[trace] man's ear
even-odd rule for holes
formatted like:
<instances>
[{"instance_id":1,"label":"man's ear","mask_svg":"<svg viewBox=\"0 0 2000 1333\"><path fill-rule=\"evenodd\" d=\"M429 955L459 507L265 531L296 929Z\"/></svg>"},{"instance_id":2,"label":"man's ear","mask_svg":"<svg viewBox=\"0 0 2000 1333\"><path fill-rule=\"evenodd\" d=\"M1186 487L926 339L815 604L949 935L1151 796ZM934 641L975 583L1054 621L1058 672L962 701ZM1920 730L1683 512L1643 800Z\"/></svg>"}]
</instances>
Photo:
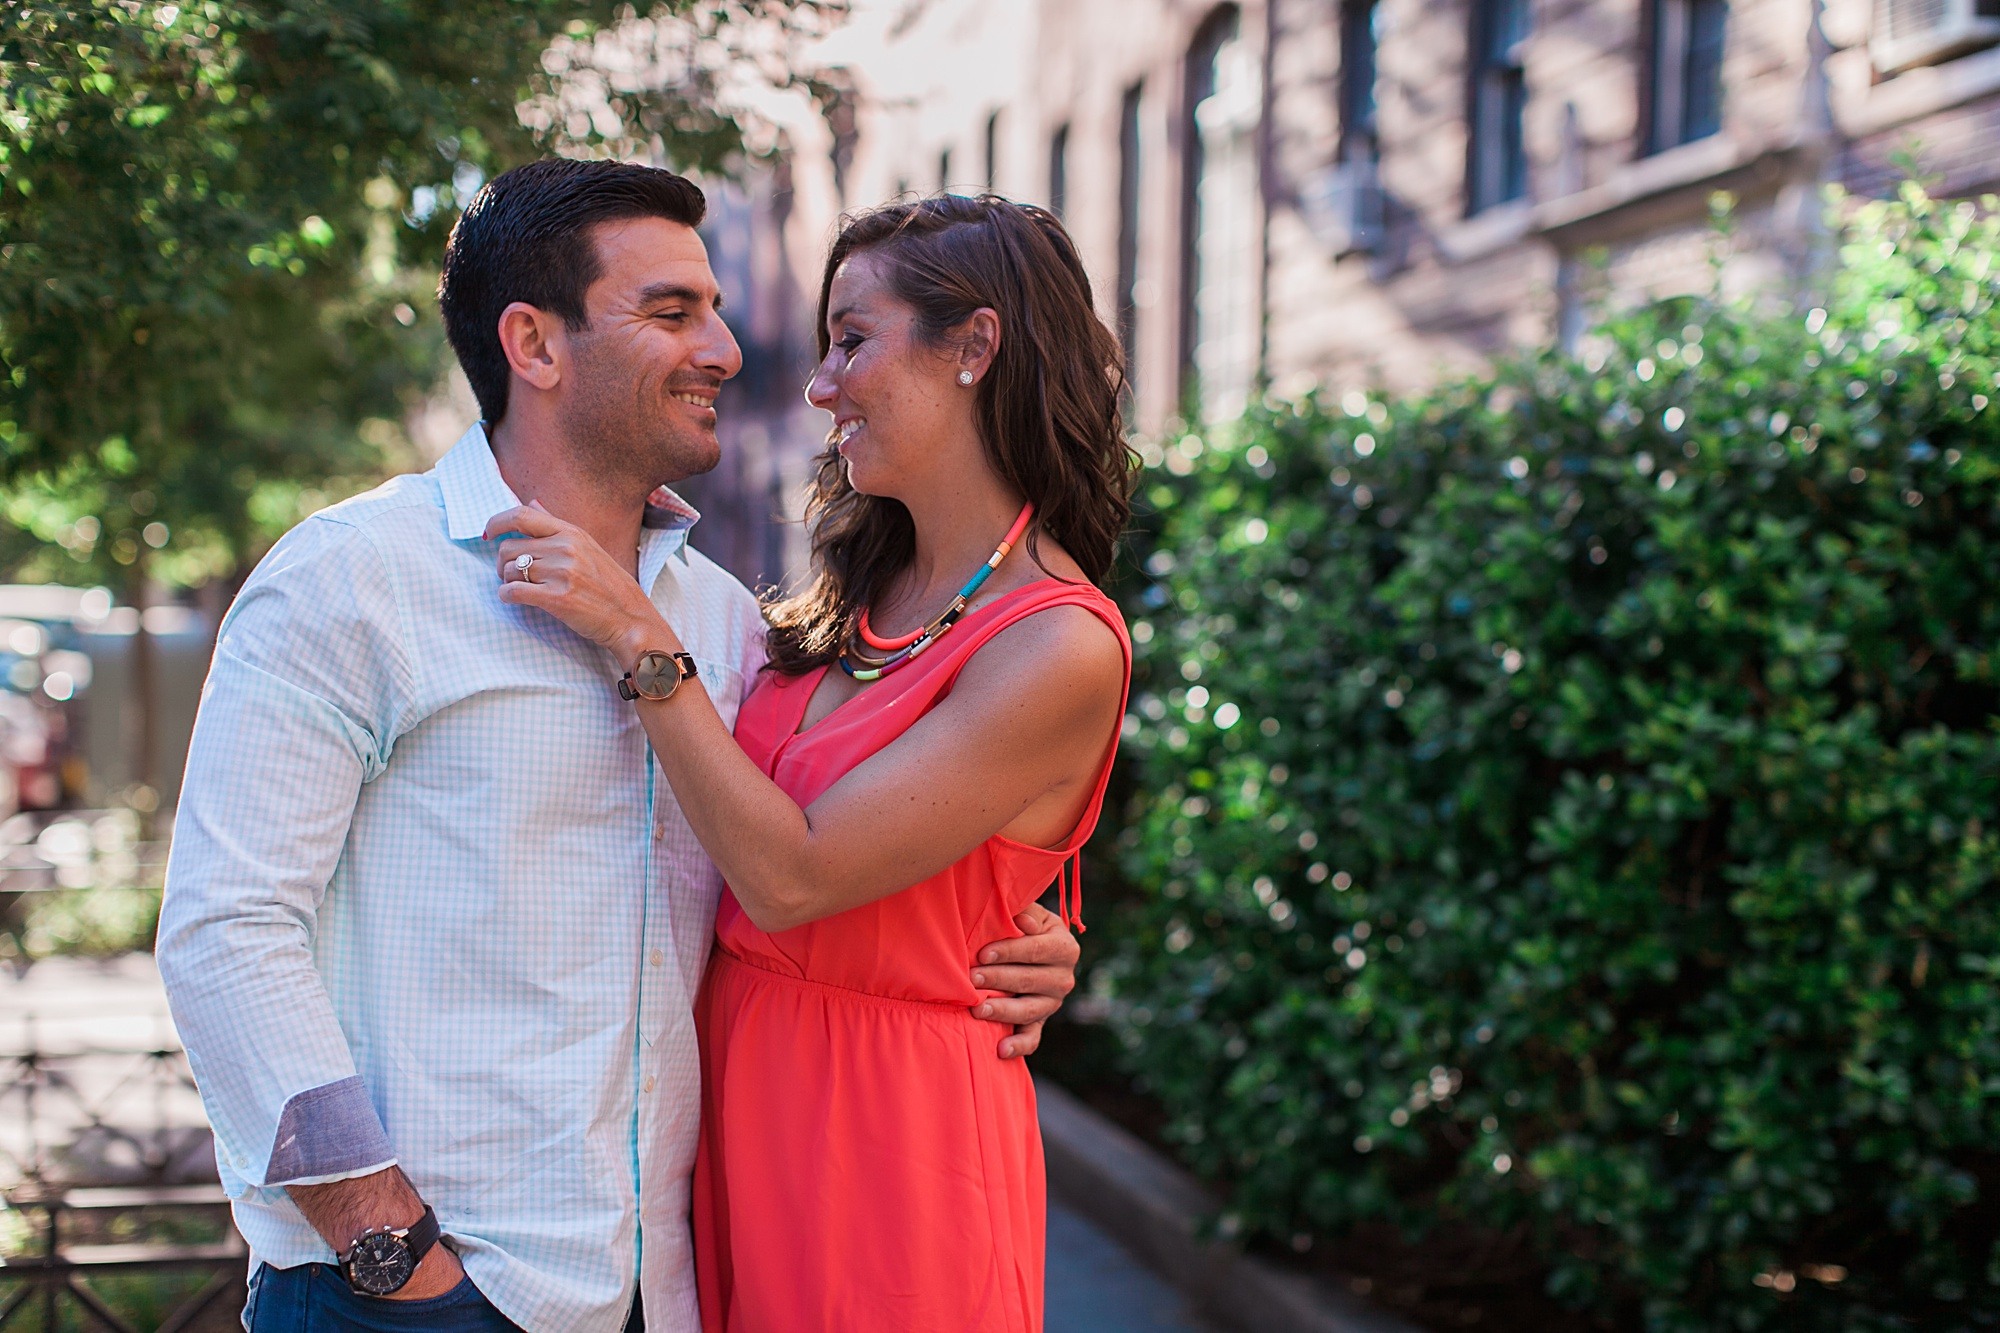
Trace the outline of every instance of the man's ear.
<instances>
[{"instance_id":1,"label":"man's ear","mask_svg":"<svg viewBox=\"0 0 2000 1333\"><path fill-rule=\"evenodd\" d=\"M982 307L974 312L965 322L958 350L958 374L971 373L973 384L985 376L998 352L1001 340L1001 327L997 312L990 308Z\"/></svg>"},{"instance_id":2,"label":"man's ear","mask_svg":"<svg viewBox=\"0 0 2000 1333\"><path fill-rule=\"evenodd\" d=\"M567 330L560 317L524 302L512 302L500 313L498 324L500 345L513 373L538 389L552 390L560 383L567 350Z\"/></svg>"}]
</instances>

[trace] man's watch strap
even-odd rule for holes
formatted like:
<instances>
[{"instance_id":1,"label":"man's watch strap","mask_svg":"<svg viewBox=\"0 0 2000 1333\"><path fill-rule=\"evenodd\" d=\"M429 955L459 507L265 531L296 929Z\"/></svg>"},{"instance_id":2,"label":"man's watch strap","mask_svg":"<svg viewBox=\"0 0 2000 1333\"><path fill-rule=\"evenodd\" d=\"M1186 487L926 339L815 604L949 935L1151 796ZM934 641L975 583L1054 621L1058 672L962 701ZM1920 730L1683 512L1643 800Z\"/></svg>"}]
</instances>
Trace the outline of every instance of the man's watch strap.
<instances>
[{"instance_id":1,"label":"man's watch strap","mask_svg":"<svg viewBox=\"0 0 2000 1333\"><path fill-rule=\"evenodd\" d=\"M413 1265L421 1264L431 1247L441 1239L441 1226L432 1207L427 1204L420 1218L409 1229L405 1239L410 1248Z\"/></svg>"}]
</instances>

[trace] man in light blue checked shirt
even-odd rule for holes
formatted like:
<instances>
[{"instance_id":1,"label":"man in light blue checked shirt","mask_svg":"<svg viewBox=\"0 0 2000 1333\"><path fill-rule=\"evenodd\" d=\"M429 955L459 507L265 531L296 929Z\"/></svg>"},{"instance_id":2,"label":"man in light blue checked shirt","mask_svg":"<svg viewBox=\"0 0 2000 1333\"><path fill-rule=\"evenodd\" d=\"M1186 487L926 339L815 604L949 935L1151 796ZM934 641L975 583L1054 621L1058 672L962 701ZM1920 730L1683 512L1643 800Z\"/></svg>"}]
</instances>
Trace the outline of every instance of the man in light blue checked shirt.
<instances>
[{"instance_id":1,"label":"man in light blue checked shirt","mask_svg":"<svg viewBox=\"0 0 2000 1333\"><path fill-rule=\"evenodd\" d=\"M699 1328L687 1212L700 1092L692 1006L706 963L721 880L681 816L605 654L541 612L502 603L487 520L523 502L539 503L619 552L687 644L714 704L731 720L763 661L764 626L751 593L686 544L696 513L664 487L718 462L714 400L741 363L699 235L702 193L672 173L623 163L543 161L503 174L479 193L454 231L439 289L446 328L485 415L428 474L403 477L308 519L279 542L247 582L221 629L186 769L157 947L168 994L215 1131L217 1163L253 1257L247 1329L693 1331ZM1019 992L992 1015L1021 1025L1001 1054L1026 1055L1073 978L1076 942L1045 912L981 954L992 986Z\"/></svg>"}]
</instances>

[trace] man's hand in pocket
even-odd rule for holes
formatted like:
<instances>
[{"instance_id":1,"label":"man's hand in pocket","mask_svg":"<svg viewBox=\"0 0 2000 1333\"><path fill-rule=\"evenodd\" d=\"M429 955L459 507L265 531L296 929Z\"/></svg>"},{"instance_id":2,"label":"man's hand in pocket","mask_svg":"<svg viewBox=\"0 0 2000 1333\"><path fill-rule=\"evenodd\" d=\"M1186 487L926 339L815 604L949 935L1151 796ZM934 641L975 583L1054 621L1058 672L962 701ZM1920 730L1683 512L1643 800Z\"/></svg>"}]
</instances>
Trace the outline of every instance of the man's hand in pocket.
<instances>
[{"instance_id":1,"label":"man's hand in pocket","mask_svg":"<svg viewBox=\"0 0 2000 1333\"><path fill-rule=\"evenodd\" d=\"M458 1257L448 1246L440 1242L433 1245L403 1288L384 1299L400 1301L422 1300L447 1294L464 1280L465 1274Z\"/></svg>"}]
</instances>

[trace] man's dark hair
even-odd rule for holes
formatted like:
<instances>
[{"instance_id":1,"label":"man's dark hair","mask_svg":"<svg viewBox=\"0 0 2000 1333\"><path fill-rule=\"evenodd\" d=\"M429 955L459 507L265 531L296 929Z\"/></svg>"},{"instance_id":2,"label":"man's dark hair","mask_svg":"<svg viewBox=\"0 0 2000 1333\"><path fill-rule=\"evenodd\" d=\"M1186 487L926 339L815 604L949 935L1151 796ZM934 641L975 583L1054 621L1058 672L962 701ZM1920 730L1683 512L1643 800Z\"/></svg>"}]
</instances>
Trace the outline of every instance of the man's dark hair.
<instances>
[{"instance_id":1,"label":"man's dark hair","mask_svg":"<svg viewBox=\"0 0 2000 1333\"><path fill-rule=\"evenodd\" d=\"M454 227L443 260L438 296L446 333L488 424L498 424L507 410L510 368L498 337L498 315L516 300L560 316L572 331L588 327L585 292L603 271L590 229L600 223L654 216L697 228L705 216L706 198L695 184L667 170L629 163L554 158L536 161L506 171L478 191Z\"/></svg>"}]
</instances>

